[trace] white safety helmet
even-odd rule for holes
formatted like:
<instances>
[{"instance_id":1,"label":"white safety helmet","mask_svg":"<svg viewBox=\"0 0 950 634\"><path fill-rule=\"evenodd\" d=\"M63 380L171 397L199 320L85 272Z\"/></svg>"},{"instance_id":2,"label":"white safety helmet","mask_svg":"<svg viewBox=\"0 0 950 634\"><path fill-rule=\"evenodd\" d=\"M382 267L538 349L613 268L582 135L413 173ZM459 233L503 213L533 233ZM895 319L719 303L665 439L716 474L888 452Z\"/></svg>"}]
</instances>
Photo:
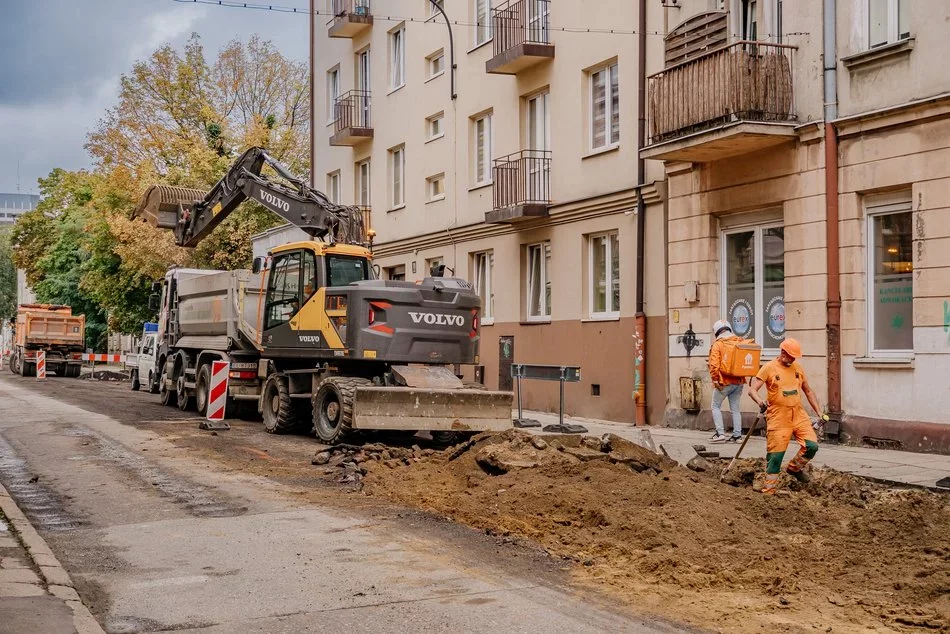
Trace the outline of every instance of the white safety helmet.
<instances>
[{"instance_id":1,"label":"white safety helmet","mask_svg":"<svg viewBox=\"0 0 950 634\"><path fill-rule=\"evenodd\" d=\"M731 326L727 321L723 320L719 320L715 322L713 329L714 333L714 337L718 337L724 330L728 330L729 332L733 332Z\"/></svg>"}]
</instances>

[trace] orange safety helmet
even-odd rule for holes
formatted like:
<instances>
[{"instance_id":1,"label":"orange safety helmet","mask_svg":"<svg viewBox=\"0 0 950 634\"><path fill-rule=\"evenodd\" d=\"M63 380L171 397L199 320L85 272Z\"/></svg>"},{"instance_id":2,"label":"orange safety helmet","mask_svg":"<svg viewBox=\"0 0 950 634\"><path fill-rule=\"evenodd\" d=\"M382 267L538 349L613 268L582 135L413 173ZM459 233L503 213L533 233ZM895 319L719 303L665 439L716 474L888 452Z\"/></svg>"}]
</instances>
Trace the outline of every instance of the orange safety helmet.
<instances>
[{"instance_id":1,"label":"orange safety helmet","mask_svg":"<svg viewBox=\"0 0 950 634\"><path fill-rule=\"evenodd\" d=\"M786 338L780 345L780 349L794 359L797 359L802 357L801 347L799 342L793 338Z\"/></svg>"}]
</instances>

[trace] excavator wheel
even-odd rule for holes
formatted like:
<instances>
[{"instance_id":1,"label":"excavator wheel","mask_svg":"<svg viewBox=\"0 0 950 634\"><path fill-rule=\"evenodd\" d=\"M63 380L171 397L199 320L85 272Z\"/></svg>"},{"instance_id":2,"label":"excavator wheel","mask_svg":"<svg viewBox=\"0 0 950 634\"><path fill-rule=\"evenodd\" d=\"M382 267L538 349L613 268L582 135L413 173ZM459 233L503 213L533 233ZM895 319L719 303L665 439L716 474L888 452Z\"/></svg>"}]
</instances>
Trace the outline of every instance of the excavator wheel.
<instances>
[{"instance_id":1,"label":"excavator wheel","mask_svg":"<svg viewBox=\"0 0 950 634\"><path fill-rule=\"evenodd\" d=\"M357 387L362 386L369 386L373 384L370 380L353 377L326 377L319 385L313 400L313 406L314 426L317 438L327 444L334 444L344 442L351 436L357 433L351 426L352 422L353 404Z\"/></svg>"},{"instance_id":2,"label":"excavator wheel","mask_svg":"<svg viewBox=\"0 0 950 634\"><path fill-rule=\"evenodd\" d=\"M294 405L290 396L287 377L281 373L273 373L266 379L263 389L263 408L262 417L265 430L269 433L287 433L291 431L297 426L298 422Z\"/></svg>"}]
</instances>

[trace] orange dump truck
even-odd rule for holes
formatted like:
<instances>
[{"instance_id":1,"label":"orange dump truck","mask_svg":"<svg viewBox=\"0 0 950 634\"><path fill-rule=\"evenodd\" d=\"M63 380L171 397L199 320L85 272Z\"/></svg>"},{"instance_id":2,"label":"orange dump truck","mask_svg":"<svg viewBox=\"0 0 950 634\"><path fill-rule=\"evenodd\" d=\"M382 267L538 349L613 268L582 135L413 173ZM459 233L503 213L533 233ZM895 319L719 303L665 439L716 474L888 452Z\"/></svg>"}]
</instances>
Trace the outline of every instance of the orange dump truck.
<instances>
[{"instance_id":1,"label":"orange dump truck","mask_svg":"<svg viewBox=\"0 0 950 634\"><path fill-rule=\"evenodd\" d=\"M85 332L85 319L84 315L74 316L70 306L43 304L26 304L18 306L13 350L10 360L10 370L22 376L35 376L37 353L43 351L46 355L47 372L55 372L57 376L79 377L81 371Z\"/></svg>"}]
</instances>

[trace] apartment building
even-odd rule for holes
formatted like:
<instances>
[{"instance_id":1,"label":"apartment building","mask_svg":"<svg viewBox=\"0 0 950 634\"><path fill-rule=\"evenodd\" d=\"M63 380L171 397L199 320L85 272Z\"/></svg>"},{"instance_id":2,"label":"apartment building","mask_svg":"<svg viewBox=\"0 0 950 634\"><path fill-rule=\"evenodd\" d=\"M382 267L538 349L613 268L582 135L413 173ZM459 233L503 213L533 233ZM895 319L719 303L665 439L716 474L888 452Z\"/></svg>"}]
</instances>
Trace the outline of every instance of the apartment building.
<instances>
[{"instance_id":1,"label":"apartment building","mask_svg":"<svg viewBox=\"0 0 950 634\"><path fill-rule=\"evenodd\" d=\"M36 208L39 201L39 196L31 194L9 193L0 193L0 225L7 224L13 224L19 216L28 211Z\"/></svg>"},{"instance_id":2,"label":"apartment building","mask_svg":"<svg viewBox=\"0 0 950 634\"><path fill-rule=\"evenodd\" d=\"M385 279L420 280L434 266L445 265L447 273L470 280L482 296L480 379L491 388L511 388L510 365L514 362L581 366L583 382L566 386L569 414L633 422L645 394L649 409L639 415L661 423L667 403L665 237L662 163L647 165L638 174L638 2L608 0L598 3L551 0L446 0L440 3L452 26L455 66L446 22L433 0L330 0L315 0L312 27L314 184L335 200L371 209L375 257ZM559 403L557 383L524 382L525 407L555 411ZM638 241L645 278L638 294ZM655 359L648 381L642 367ZM662 37L653 36L650 48L662 46Z\"/></svg>"},{"instance_id":3,"label":"apartment building","mask_svg":"<svg viewBox=\"0 0 950 634\"><path fill-rule=\"evenodd\" d=\"M909 449L950 451L950 254L950 77L938 61L950 56L950 4L901 0L838 0L834 2L792 2L777 0L681 0L662 10L667 34L662 55L649 59L649 139L643 155L664 162L668 186L669 424L707 426L710 386L704 363L716 318L729 318L737 334L758 339L770 358L786 335L801 340L810 382L837 420L844 438L889 440Z\"/></svg>"}]
</instances>

